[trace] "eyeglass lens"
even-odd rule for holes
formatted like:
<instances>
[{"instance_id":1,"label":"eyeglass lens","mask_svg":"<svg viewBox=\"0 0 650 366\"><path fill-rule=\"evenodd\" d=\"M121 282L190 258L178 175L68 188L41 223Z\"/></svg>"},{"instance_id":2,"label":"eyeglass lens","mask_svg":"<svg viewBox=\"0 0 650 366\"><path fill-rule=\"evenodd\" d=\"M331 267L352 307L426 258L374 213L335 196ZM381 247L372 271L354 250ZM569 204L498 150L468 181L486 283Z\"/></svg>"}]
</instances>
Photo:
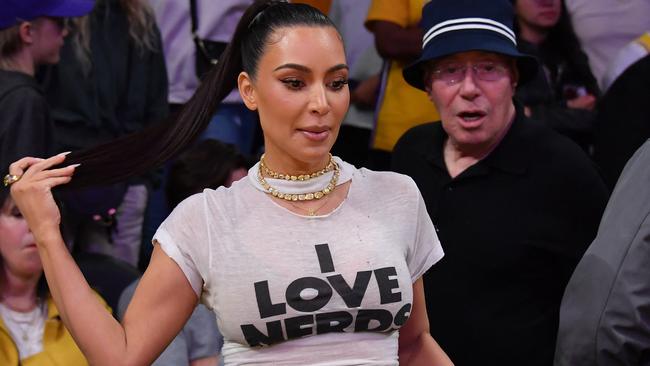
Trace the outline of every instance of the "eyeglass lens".
<instances>
[{"instance_id":1,"label":"eyeglass lens","mask_svg":"<svg viewBox=\"0 0 650 366\"><path fill-rule=\"evenodd\" d=\"M439 65L433 70L434 77L443 81L450 85L458 83L464 79L469 65L460 63L450 63ZM494 62L481 62L470 65L474 76L481 81L496 81L502 78L507 72L506 66L500 63Z\"/></svg>"}]
</instances>

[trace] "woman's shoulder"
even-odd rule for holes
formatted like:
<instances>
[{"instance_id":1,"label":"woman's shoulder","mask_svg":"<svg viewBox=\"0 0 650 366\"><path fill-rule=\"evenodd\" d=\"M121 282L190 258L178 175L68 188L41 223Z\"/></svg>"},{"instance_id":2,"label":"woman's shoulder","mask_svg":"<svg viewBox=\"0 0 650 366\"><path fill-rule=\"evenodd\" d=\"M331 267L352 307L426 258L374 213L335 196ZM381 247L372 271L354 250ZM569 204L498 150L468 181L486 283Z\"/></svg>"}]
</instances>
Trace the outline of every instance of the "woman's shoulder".
<instances>
[{"instance_id":1,"label":"woman's shoulder","mask_svg":"<svg viewBox=\"0 0 650 366\"><path fill-rule=\"evenodd\" d=\"M236 199L242 195L247 193L252 187L247 181L248 177L245 177L235 182L229 187L222 186L215 188L205 188L200 192L194 194L184 199L178 206L187 208L201 206L206 203L216 201L224 203L230 200Z\"/></svg>"},{"instance_id":2,"label":"woman's shoulder","mask_svg":"<svg viewBox=\"0 0 650 366\"><path fill-rule=\"evenodd\" d=\"M360 185L366 190L393 195L412 195L419 190L412 178L406 175L390 171L376 171L365 168L359 168L356 172L355 177Z\"/></svg>"},{"instance_id":3,"label":"woman's shoulder","mask_svg":"<svg viewBox=\"0 0 650 366\"><path fill-rule=\"evenodd\" d=\"M250 200L254 195L254 188L248 181L247 176L235 182L229 187L206 188L202 191L186 198L173 210L185 218L203 216L205 215L223 217L225 219L229 217L240 208L245 207L251 204Z\"/></svg>"}]
</instances>

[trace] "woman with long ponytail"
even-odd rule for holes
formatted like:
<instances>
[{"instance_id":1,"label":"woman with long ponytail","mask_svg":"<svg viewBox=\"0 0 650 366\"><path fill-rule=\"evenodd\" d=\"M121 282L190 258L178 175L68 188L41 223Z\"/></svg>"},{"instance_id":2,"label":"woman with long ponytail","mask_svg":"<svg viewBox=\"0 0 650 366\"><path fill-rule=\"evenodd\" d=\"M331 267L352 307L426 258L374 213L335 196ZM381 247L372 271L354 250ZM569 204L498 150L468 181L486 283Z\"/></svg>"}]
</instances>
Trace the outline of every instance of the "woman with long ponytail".
<instances>
[{"instance_id":1,"label":"woman with long ponytail","mask_svg":"<svg viewBox=\"0 0 650 366\"><path fill-rule=\"evenodd\" d=\"M348 73L341 37L327 17L308 5L266 0L255 2L241 18L233 38L218 63L174 122L157 126L85 152L58 155L48 159L23 158L11 165L6 181L37 242L47 280L63 320L92 365L146 365L151 363L180 329L199 300L214 311L225 342L222 352L226 365L357 365L448 365L452 363L429 334L421 275L444 255L419 192L411 180L399 174L358 169L329 153L349 104ZM64 246L59 229L59 211L50 193L54 187L77 187L114 182L145 171L173 157L201 133L220 102L235 85L248 108L258 112L264 133L265 153L245 178L228 188L208 189L183 201L156 231L151 261L120 324L104 311Z\"/></svg>"}]
</instances>

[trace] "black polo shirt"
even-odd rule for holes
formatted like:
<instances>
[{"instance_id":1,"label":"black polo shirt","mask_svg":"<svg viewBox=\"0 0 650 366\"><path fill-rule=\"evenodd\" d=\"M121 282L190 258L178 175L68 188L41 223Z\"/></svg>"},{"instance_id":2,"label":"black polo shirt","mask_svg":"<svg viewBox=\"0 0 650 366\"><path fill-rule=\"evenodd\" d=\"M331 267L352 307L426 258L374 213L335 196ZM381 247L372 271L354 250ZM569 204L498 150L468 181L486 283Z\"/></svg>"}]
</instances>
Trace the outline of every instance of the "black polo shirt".
<instances>
[{"instance_id":1,"label":"black polo shirt","mask_svg":"<svg viewBox=\"0 0 650 366\"><path fill-rule=\"evenodd\" d=\"M412 176L421 191L445 252L445 257L425 274L424 283L431 333L457 365L527 365L552 365L560 304L564 288L575 266L594 237L608 197L608 192L599 174L589 159L577 145L548 128L525 118L518 107L517 115L505 137L488 156L452 179L446 169L442 149L447 136L440 123L425 124L411 129L400 139L393 153L393 170Z\"/></svg>"}]
</instances>

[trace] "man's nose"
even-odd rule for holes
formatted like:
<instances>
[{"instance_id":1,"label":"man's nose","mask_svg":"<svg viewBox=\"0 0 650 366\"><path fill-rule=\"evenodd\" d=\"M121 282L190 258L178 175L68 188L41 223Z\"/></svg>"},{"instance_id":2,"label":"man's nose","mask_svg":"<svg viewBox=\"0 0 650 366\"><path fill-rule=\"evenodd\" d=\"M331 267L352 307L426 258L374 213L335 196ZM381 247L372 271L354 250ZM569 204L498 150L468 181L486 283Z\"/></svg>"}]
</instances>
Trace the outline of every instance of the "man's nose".
<instances>
[{"instance_id":1,"label":"man's nose","mask_svg":"<svg viewBox=\"0 0 650 366\"><path fill-rule=\"evenodd\" d=\"M476 82L476 74L473 67L469 65L464 71L463 78L459 81L460 87L460 93L463 98L473 99L475 97L481 92Z\"/></svg>"}]
</instances>

